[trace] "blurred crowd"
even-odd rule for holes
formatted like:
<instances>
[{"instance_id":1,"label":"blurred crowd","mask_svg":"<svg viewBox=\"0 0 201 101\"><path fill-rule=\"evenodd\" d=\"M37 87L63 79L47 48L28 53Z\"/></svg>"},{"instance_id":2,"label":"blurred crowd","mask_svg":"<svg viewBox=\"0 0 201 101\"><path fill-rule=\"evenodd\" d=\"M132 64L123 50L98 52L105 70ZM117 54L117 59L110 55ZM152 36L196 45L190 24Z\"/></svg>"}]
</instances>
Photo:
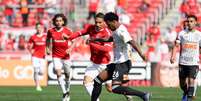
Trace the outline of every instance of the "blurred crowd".
<instances>
[{"instance_id":1,"label":"blurred crowd","mask_svg":"<svg viewBox=\"0 0 201 101\"><path fill-rule=\"evenodd\" d=\"M45 19L46 21L51 13L48 11L48 7L50 7L55 4L55 1L53 0L0 0L0 25L4 27L25 27L35 25L35 23L40 22L44 22ZM49 16L46 16L47 15Z\"/></svg>"},{"instance_id":2,"label":"blurred crowd","mask_svg":"<svg viewBox=\"0 0 201 101\"><path fill-rule=\"evenodd\" d=\"M151 25L147 28L145 38L145 42L141 44L145 47L145 51L150 61L157 61L162 59L167 59L171 50L173 46L178 33L185 27L184 21L186 16L190 14L195 14L198 18L198 22L201 23L201 3L197 0L183 0L183 2L178 9L181 13L181 17L182 19L180 23L174 27L167 28L168 31L165 33L161 33L160 28L157 21L153 21ZM45 28L49 28L51 18L53 11L46 10L50 5L54 4L55 0L0 0L0 25L6 25L10 27L21 27L32 26L36 24L34 23L40 22L44 24ZM87 8L88 13L86 19L82 22L78 22L79 24L82 23L84 24L80 27L86 27L94 21L95 14L98 12L116 12L119 16L120 22L127 26L133 26L136 20L138 20L147 14L148 9L152 6L151 0L140 0L134 1L138 4L132 4L138 9L131 9L130 4L128 4L128 0L72 0L68 0L69 5L68 9L68 20L77 20L74 14L75 12L75 5L79 4L82 6ZM26 35L20 34L19 36L15 36L14 33L8 32L10 33L4 33L0 27L0 50L26 50L27 41L28 37ZM78 41L74 52L85 52L80 50L80 49L88 51L88 47L84 44L85 39L82 38ZM135 11L135 15L131 14ZM156 58L159 54L160 58ZM156 0L159 1L161 0ZM80 29L75 29L78 30Z\"/></svg>"}]
</instances>

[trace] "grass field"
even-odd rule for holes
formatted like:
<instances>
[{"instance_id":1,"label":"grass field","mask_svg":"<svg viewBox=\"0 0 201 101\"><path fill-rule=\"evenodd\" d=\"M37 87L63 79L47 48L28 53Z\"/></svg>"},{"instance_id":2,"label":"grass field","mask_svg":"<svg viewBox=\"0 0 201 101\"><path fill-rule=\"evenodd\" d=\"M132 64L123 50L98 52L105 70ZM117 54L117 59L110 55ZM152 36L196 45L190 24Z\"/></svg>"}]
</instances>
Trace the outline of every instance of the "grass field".
<instances>
[{"instance_id":1,"label":"grass field","mask_svg":"<svg viewBox=\"0 0 201 101\"><path fill-rule=\"evenodd\" d=\"M0 87L0 101L61 101L61 95L60 88L57 86L47 86L49 87L45 87L42 92L36 92L34 88L35 87ZM178 88L169 88L151 87L138 87L135 89L141 90L148 91L152 93L152 96L151 101L181 101L180 99L182 94L180 89ZM90 97L87 94L85 90L82 86L72 86L71 89L71 101L90 101ZM108 93L104 88L101 95L101 101L126 101L126 99L121 95L114 94ZM199 92L200 87L199 89L198 87L198 95L196 100L194 101L201 101L201 92ZM134 97L134 101L143 101L136 97Z\"/></svg>"}]
</instances>

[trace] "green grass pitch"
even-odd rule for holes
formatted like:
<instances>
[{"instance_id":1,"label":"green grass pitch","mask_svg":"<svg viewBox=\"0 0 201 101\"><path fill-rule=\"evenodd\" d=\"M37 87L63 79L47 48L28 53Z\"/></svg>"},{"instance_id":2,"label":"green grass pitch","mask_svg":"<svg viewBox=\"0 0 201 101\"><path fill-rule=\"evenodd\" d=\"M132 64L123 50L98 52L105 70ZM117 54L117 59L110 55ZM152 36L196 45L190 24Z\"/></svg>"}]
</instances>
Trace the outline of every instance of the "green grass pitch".
<instances>
[{"instance_id":1,"label":"green grass pitch","mask_svg":"<svg viewBox=\"0 0 201 101\"><path fill-rule=\"evenodd\" d=\"M43 88L43 90L44 91L40 92L35 91L34 87L0 87L0 101L61 101L61 91L59 87L57 86L50 86ZM136 89L146 91L148 91L152 93L152 96L151 101L180 101L182 93L180 89L178 88L170 88L152 87L136 87ZM84 87L82 86L71 86L71 101L90 101L90 97L87 94ZM108 93L105 89L105 87L104 86L102 92L101 97L101 101L126 101L126 99L121 95L114 94ZM201 88L198 88L197 94L197 98L193 101L201 101L201 93L199 90ZM142 100L136 97L134 97L134 101L142 101Z\"/></svg>"}]
</instances>

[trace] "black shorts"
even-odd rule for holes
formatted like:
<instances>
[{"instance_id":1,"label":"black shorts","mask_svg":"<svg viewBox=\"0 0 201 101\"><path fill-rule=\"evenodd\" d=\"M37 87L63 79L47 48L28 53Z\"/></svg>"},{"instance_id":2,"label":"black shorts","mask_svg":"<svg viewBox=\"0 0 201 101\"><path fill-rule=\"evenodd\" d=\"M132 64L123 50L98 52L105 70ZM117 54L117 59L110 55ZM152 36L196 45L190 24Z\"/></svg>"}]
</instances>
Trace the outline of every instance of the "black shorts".
<instances>
[{"instance_id":1,"label":"black shorts","mask_svg":"<svg viewBox=\"0 0 201 101\"><path fill-rule=\"evenodd\" d=\"M128 78L128 74L130 69L132 65L131 66L131 62L129 59L128 61L121 63L114 63L108 64L106 69L104 70L108 71L109 78L107 79L110 80L112 79L112 81L116 81L124 83L129 81Z\"/></svg>"},{"instance_id":2,"label":"black shorts","mask_svg":"<svg viewBox=\"0 0 201 101\"><path fill-rule=\"evenodd\" d=\"M199 66L197 65L188 66L184 65L179 65L179 77L180 79L184 79L188 77L191 78L195 79L199 70Z\"/></svg>"}]
</instances>

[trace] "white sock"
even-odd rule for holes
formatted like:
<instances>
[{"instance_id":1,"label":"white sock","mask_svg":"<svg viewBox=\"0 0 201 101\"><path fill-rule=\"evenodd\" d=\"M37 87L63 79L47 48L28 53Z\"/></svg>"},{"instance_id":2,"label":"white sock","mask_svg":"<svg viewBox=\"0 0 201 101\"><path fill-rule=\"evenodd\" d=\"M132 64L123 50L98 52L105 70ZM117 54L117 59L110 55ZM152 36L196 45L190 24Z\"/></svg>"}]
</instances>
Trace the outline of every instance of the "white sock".
<instances>
[{"instance_id":1,"label":"white sock","mask_svg":"<svg viewBox=\"0 0 201 101\"><path fill-rule=\"evenodd\" d=\"M39 83L39 76L38 72L34 72L34 79L36 87L40 86Z\"/></svg>"},{"instance_id":2,"label":"white sock","mask_svg":"<svg viewBox=\"0 0 201 101\"><path fill-rule=\"evenodd\" d=\"M194 89L193 96L196 96L197 87L198 85L197 84L197 80L195 80L194 85Z\"/></svg>"},{"instance_id":3,"label":"white sock","mask_svg":"<svg viewBox=\"0 0 201 101\"><path fill-rule=\"evenodd\" d=\"M59 77L58 78L58 82L62 90L63 94L67 93L67 91L65 87L65 82L63 77L61 76Z\"/></svg>"},{"instance_id":4,"label":"white sock","mask_svg":"<svg viewBox=\"0 0 201 101\"><path fill-rule=\"evenodd\" d=\"M93 84L87 84L89 85L85 85L85 87L87 91L90 96L92 95L93 87L94 89Z\"/></svg>"},{"instance_id":5,"label":"white sock","mask_svg":"<svg viewBox=\"0 0 201 101\"><path fill-rule=\"evenodd\" d=\"M66 87L68 93L70 90L70 81L66 81Z\"/></svg>"},{"instance_id":6,"label":"white sock","mask_svg":"<svg viewBox=\"0 0 201 101\"><path fill-rule=\"evenodd\" d=\"M89 84L84 85L87 91L90 96L92 95L92 93L94 86L93 88L93 83ZM99 98L96 100L99 101Z\"/></svg>"}]
</instances>

